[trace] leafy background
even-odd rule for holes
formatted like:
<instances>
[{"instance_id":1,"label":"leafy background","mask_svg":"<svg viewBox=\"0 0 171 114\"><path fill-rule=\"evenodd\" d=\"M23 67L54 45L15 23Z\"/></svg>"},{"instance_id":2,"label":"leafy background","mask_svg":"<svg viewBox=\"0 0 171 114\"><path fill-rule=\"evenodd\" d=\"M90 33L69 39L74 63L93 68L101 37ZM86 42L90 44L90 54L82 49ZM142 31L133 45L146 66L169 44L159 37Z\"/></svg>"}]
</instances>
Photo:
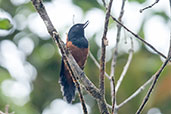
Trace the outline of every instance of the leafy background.
<instances>
[{"instance_id":1,"label":"leafy background","mask_svg":"<svg viewBox=\"0 0 171 114\"><path fill-rule=\"evenodd\" d=\"M79 102L78 94L73 104L75 105L67 105L62 99L62 94L58 83L61 60L61 56L58 49L52 40L49 35L42 36L41 32L36 34L30 29L28 19L31 14L35 13L33 6L29 0L22 0L18 2L14 0L0 0L0 72L0 110L4 111L5 105L10 104L10 112L14 111L17 114L52 114L53 110L56 108L55 114L60 113L66 114L65 110L66 110L65 106L69 107L69 110L74 110L74 106L81 108ZM117 102L120 103L128 97L155 73L162 63L162 59L151 51L139 41L134 41L137 42L139 47L134 54L130 67L117 94ZM162 114L170 114L171 112L171 66L167 66L160 77L157 85L154 90L152 95L143 113L147 113L150 109L156 107ZM73 7L77 7L83 13L82 19L86 13L95 8L105 13L104 8L100 0L72 0ZM169 22L168 14L164 10L157 11L150 9L146 11L151 13L150 17L143 18L140 27L137 31L141 37L145 37L145 32L144 25L149 18L158 16L164 20L166 27ZM147 90L146 88L142 93L125 105L119 110L119 114L130 113L135 113L142 100ZM86 74L97 87L99 82L98 83L99 70L89 56L84 70ZM120 51L119 54L116 67L116 79L117 81L127 60L128 54L126 51ZM96 38L101 31L97 31L97 33L92 35L89 39L90 49L94 56L99 60L99 51L100 47ZM84 92L84 95L91 114L98 114L99 112L97 104L91 96ZM65 34L71 26L71 24L69 24L63 27L57 28L65 42ZM110 87L109 82L106 78L106 98L108 103L110 104ZM144 0L130 0L126 3L142 5L148 5ZM106 72L110 74L110 68L111 58L109 58L107 64ZM110 29L117 24L110 19ZM44 0L45 4L51 3L56 0ZM4 17L2 12L6 12L8 16ZM127 43L129 43L129 38L127 38ZM70 18L71 22L74 19ZM115 35L113 40L115 40L116 35ZM59 109L60 103L62 105ZM57 14L55 15L59 16L61 15ZM125 43L125 40L121 41ZM12 53L16 51L16 54ZM47 112L51 110L51 113ZM98 40L100 41L101 36Z\"/></svg>"}]
</instances>

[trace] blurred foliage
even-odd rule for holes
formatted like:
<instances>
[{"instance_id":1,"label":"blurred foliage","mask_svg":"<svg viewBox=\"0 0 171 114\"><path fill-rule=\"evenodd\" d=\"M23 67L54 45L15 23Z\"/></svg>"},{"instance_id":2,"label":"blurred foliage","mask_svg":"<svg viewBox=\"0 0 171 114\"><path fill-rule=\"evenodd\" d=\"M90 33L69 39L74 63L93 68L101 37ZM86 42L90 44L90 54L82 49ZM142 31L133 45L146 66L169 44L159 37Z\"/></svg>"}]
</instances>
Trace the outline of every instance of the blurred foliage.
<instances>
[{"instance_id":1,"label":"blurred foliage","mask_svg":"<svg viewBox=\"0 0 171 114\"><path fill-rule=\"evenodd\" d=\"M163 18L167 24L168 21L170 21L170 19L166 14L164 11L159 11L161 12L153 12L153 15L157 15L163 17Z\"/></svg>"},{"instance_id":2,"label":"blurred foliage","mask_svg":"<svg viewBox=\"0 0 171 114\"><path fill-rule=\"evenodd\" d=\"M0 29L8 30L12 28L12 26L9 20L7 19L1 19L0 17Z\"/></svg>"},{"instance_id":3,"label":"blurred foliage","mask_svg":"<svg viewBox=\"0 0 171 114\"><path fill-rule=\"evenodd\" d=\"M147 0L129 0L127 1L134 2L143 3Z\"/></svg>"},{"instance_id":4,"label":"blurred foliage","mask_svg":"<svg viewBox=\"0 0 171 114\"><path fill-rule=\"evenodd\" d=\"M89 10L92 8L103 8L103 7L99 5L99 3L95 0L85 0L87 1L83 0L73 0L73 3L77 5L81 8L82 8L84 12L88 11Z\"/></svg>"},{"instance_id":5,"label":"blurred foliage","mask_svg":"<svg viewBox=\"0 0 171 114\"><path fill-rule=\"evenodd\" d=\"M7 36L0 36L0 42L4 40L8 40L12 41L17 46L17 41L15 37L20 35L20 38L18 40L26 36L30 36L34 42L35 47L31 55L27 56L26 60L36 67L37 73L37 77L32 83L33 89L30 95L29 102L22 106L17 105L13 103L12 98L8 97L2 92L1 85L5 80L9 79L13 79L7 69L0 65L0 110L4 110L5 105L8 104L10 105L10 112L15 112L15 114L41 114L44 109L56 98L62 98L62 94L60 90L60 85L58 84L61 60L61 56L55 44L51 39L44 40L32 32L27 27L21 31L16 29ZM134 92L156 72L162 63L160 58L156 55L151 53L142 45L140 50L134 54L133 59L131 63L128 71L118 92L117 97L117 102L120 103L127 98ZM166 68L160 77L156 88L155 88L153 93L148 104L145 108L144 114L152 107L158 107L163 114L171 114L171 101L170 88L171 66L167 66ZM35 12L34 8L30 2L16 6L11 3L10 0L0 0L0 8L9 13L12 17L12 20L20 11L27 18L31 13ZM148 89L144 91L124 106L119 110L119 114L130 114L135 113L143 98ZM88 58L87 63L84 70L86 74L97 87L99 83L98 79L99 75L99 70L94 63L91 58ZM74 4L82 9L85 13L91 9L94 8L104 9L97 0L71 0ZM125 53L118 56L115 75L116 75L116 80L118 80L129 55ZM97 60L98 58L97 54L100 47L96 44L95 40L96 34L89 40L90 44L90 49ZM108 103L110 104L111 98L109 80L106 79L106 86L105 84L106 92L106 98ZM9 21L5 19L6 20L0 20L0 29L10 29L12 26ZM45 58L44 55L49 55L49 49L43 48L47 44L52 44L52 46L55 50L55 54L49 58ZM159 12L153 12L153 15L158 15L165 19L167 23L169 18L163 10ZM91 107L91 114L98 114L99 112L97 102ZM138 32L140 36L144 37L144 24L146 20L144 18L144 21L140 28L139 32ZM146 0L129 0L129 2L135 2L142 3ZM110 68L111 60L107 63L107 67L106 69L109 74ZM79 102L78 94L74 103ZM110 24L114 24L112 20L110 20ZM87 96L87 94L84 90L84 95ZM46 0L46 2L51 2L51 0ZM24 10L27 8L28 12Z\"/></svg>"}]
</instances>

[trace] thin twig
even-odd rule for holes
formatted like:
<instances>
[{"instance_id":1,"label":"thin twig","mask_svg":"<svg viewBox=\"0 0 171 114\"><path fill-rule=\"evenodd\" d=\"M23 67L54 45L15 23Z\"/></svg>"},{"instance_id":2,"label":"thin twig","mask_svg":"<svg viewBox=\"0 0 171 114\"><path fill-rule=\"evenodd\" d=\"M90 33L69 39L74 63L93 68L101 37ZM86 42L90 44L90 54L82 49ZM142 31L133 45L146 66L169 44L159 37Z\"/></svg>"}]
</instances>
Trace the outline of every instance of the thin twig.
<instances>
[{"instance_id":1,"label":"thin twig","mask_svg":"<svg viewBox=\"0 0 171 114\"><path fill-rule=\"evenodd\" d=\"M102 45L101 54L100 69L100 85L99 83L100 91L101 94L104 98L104 79L105 65L106 64L105 61L106 51L106 47L108 44L107 38L106 37L108 29L108 26L110 14L113 0L110 0L109 5L107 9L105 20L104 30L102 40Z\"/></svg>"},{"instance_id":2,"label":"thin twig","mask_svg":"<svg viewBox=\"0 0 171 114\"><path fill-rule=\"evenodd\" d=\"M78 82L79 81L76 81L77 85L76 83L78 91L80 100L81 102L84 114L88 114L88 113L85 103L81 90L80 86Z\"/></svg>"},{"instance_id":3,"label":"thin twig","mask_svg":"<svg viewBox=\"0 0 171 114\"><path fill-rule=\"evenodd\" d=\"M155 73L153 83L152 82L151 86L148 91L145 97L144 98L143 102L142 103L136 113L136 114L140 114L145 106L151 94L153 89L154 89L154 87L156 84L159 77L161 73L164 69L171 58L171 35L170 37L170 44L169 48L168 57L158 71Z\"/></svg>"},{"instance_id":4,"label":"thin twig","mask_svg":"<svg viewBox=\"0 0 171 114\"><path fill-rule=\"evenodd\" d=\"M73 13L73 15L72 22L74 26L75 23L75 15Z\"/></svg>"},{"instance_id":5,"label":"thin twig","mask_svg":"<svg viewBox=\"0 0 171 114\"><path fill-rule=\"evenodd\" d=\"M0 114L14 114L16 112L13 112L9 113L9 105L6 105L5 108L5 112L0 111Z\"/></svg>"},{"instance_id":6,"label":"thin twig","mask_svg":"<svg viewBox=\"0 0 171 114\"><path fill-rule=\"evenodd\" d=\"M121 27L118 23L117 26L117 32L116 41L116 45L114 49L112 58L111 67L111 71L110 76L114 76L115 68L117 59L118 51L118 47L120 39L121 29L122 25ZM122 0L122 4L119 17L118 16L118 20L122 23L122 19L124 12L124 8L126 0Z\"/></svg>"},{"instance_id":7,"label":"thin twig","mask_svg":"<svg viewBox=\"0 0 171 114\"><path fill-rule=\"evenodd\" d=\"M87 78L87 77L78 65L73 57L69 51L65 46L58 33L52 24L52 23L49 17L41 0L32 0L32 2L40 16L43 20L46 26L49 33L52 37L56 44L59 48L61 52L64 59L64 61L66 65L69 69L71 71L72 71L75 77L80 80L80 81L84 86L85 89L86 87L86 91L90 94L97 100L100 107L99 107L102 113L103 112L108 112L105 99L102 98L98 88L97 90L96 86ZM109 113L105 113L107 114Z\"/></svg>"},{"instance_id":8,"label":"thin twig","mask_svg":"<svg viewBox=\"0 0 171 114\"><path fill-rule=\"evenodd\" d=\"M105 7L106 9L106 4L105 0L102 0L103 4Z\"/></svg>"},{"instance_id":9,"label":"thin twig","mask_svg":"<svg viewBox=\"0 0 171 114\"><path fill-rule=\"evenodd\" d=\"M171 56L169 57L168 57L160 68L154 75L154 79L152 84L151 85L151 86L148 91L145 97L144 98L143 102L142 103L136 113L136 114L140 114L141 113L149 98L153 90L155 85L156 85L158 79L161 73L164 69L171 58ZM169 50L170 52L171 50L171 49Z\"/></svg>"},{"instance_id":10,"label":"thin twig","mask_svg":"<svg viewBox=\"0 0 171 114\"><path fill-rule=\"evenodd\" d=\"M102 99L105 99L105 95L104 80L104 76L106 64L105 60L106 52L106 47L108 44L108 42L106 36L107 34L109 21L111 9L113 0L110 0L109 3L106 13L105 19L104 30L102 40L102 47L101 52L100 67L100 80L99 82L100 92ZM106 112L102 112L102 109L101 112L102 114L104 113L108 114L110 112L108 111Z\"/></svg>"},{"instance_id":11,"label":"thin twig","mask_svg":"<svg viewBox=\"0 0 171 114\"><path fill-rule=\"evenodd\" d=\"M155 85L156 85L158 79L161 73L164 69L171 58L171 32L170 34L170 44L169 48L168 57L158 71L155 73L153 83L152 82L151 86L148 91L145 97L144 98L143 102L142 103L136 113L136 114L140 114L145 106L153 90ZM170 4L170 9L171 7L171 0L169 0Z\"/></svg>"},{"instance_id":12,"label":"thin twig","mask_svg":"<svg viewBox=\"0 0 171 114\"><path fill-rule=\"evenodd\" d=\"M78 91L79 96L83 110L84 114L88 114L88 113L85 103L81 90L80 85L75 76L74 75L74 74L71 69L70 71L68 67L69 73L71 76L74 83L75 84ZM67 66L67 65L66 64L66 66Z\"/></svg>"},{"instance_id":13,"label":"thin twig","mask_svg":"<svg viewBox=\"0 0 171 114\"><path fill-rule=\"evenodd\" d=\"M168 55L168 59L171 55L171 31L170 33L170 45Z\"/></svg>"},{"instance_id":14,"label":"thin twig","mask_svg":"<svg viewBox=\"0 0 171 114\"><path fill-rule=\"evenodd\" d=\"M151 83L155 77L155 75L154 75L147 81L139 88L129 97L121 103L116 107L117 110L127 103L134 98L144 90L147 86L147 85ZM171 37L170 39L170 45L171 43ZM170 46L170 51L171 49L171 44ZM169 52L171 53L171 51ZM170 34L170 36L171 36L171 35ZM170 55L171 55L171 54L170 54Z\"/></svg>"},{"instance_id":15,"label":"thin twig","mask_svg":"<svg viewBox=\"0 0 171 114\"><path fill-rule=\"evenodd\" d=\"M153 76L147 81L139 88L129 97L117 106L117 110L127 103L134 98L144 90L147 86L147 85L151 83L154 78L154 76Z\"/></svg>"},{"instance_id":16,"label":"thin twig","mask_svg":"<svg viewBox=\"0 0 171 114\"><path fill-rule=\"evenodd\" d=\"M64 62L69 69L69 70L73 72L73 73L77 80L78 78L79 80L89 94L91 95L97 100L100 107L98 108L102 111L101 112L108 112L105 99L101 96L99 89L90 81L82 70L76 62L75 60L68 49L65 47L64 43L60 38L59 34L58 33L54 27L49 17L41 0L32 0L32 2L35 7L35 8L44 22L50 35L51 35L54 41L59 48L63 57L64 61ZM107 114L109 113L105 113Z\"/></svg>"},{"instance_id":17,"label":"thin twig","mask_svg":"<svg viewBox=\"0 0 171 114\"><path fill-rule=\"evenodd\" d=\"M110 77L111 81L110 79L111 92L112 108L112 114L114 114L116 105L116 97L115 92L116 94L115 89L115 78L114 73L115 75L115 69L116 63L118 52L118 46L120 38L121 27L118 23L117 28L117 32L116 45L113 52L112 57L111 68ZM122 3L122 4L119 17L118 18L118 19L121 23L123 15L124 14L124 10L125 2L127 0L123 0ZM103 2L104 7L107 9L106 4L104 0L102 0Z\"/></svg>"},{"instance_id":18,"label":"thin twig","mask_svg":"<svg viewBox=\"0 0 171 114\"><path fill-rule=\"evenodd\" d=\"M9 105L6 105L5 108L5 114L9 114L9 111L8 113L9 109Z\"/></svg>"},{"instance_id":19,"label":"thin twig","mask_svg":"<svg viewBox=\"0 0 171 114\"><path fill-rule=\"evenodd\" d=\"M113 102L112 107L112 113L114 114L115 110L116 109L113 109L117 103L116 102L116 97L115 92L116 94L115 81L115 68L117 60L118 53L118 49L120 38L121 31L121 27L118 23L117 28L117 30L116 43L113 53L111 65L111 68L110 77L113 77L113 81L111 81L111 91L112 95L111 93L112 97L111 96L112 100L112 104ZM119 21L122 22L122 18L124 13L124 8L126 0L122 0L122 4L119 17L118 18Z\"/></svg>"},{"instance_id":20,"label":"thin twig","mask_svg":"<svg viewBox=\"0 0 171 114\"><path fill-rule=\"evenodd\" d=\"M171 0L169 0L170 10L170 17L171 15Z\"/></svg>"},{"instance_id":21,"label":"thin twig","mask_svg":"<svg viewBox=\"0 0 171 114\"><path fill-rule=\"evenodd\" d=\"M126 65L125 65L120 77L118 81L117 80L116 89L116 93L117 93L120 86L122 82L122 81L126 74L128 70L130 64L132 60L133 54L133 42L131 37L131 49L129 50L129 54L128 59Z\"/></svg>"},{"instance_id":22,"label":"thin twig","mask_svg":"<svg viewBox=\"0 0 171 114\"><path fill-rule=\"evenodd\" d=\"M89 51L89 55L90 57L98 68L100 69L100 65L91 52L92 51ZM110 76L105 72L105 76L110 80Z\"/></svg>"},{"instance_id":23,"label":"thin twig","mask_svg":"<svg viewBox=\"0 0 171 114\"><path fill-rule=\"evenodd\" d=\"M140 9L140 13L141 13L145 10L151 8L160 1L158 0L156 0L154 3L142 9Z\"/></svg>"},{"instance_id":24,"label":"thin twig","mask_svg":"<svg viewBox=\"0 0 171 114\"><path fill-rule=\"evenodd\" d=\"M115 112L115 109L116 105L115 107L116 103L116 96L115 83L115 77L114 76L110 76L111 80L110 80L111 94L112 110L112 114L116 113Z\"/></svg>"},{"instance_id":25,"label":"thin twig","mask_svg":"<svg viewBox=\"0 0 171 114\"><path fill-rule=\"evenodd\" d=\"M43 20L46 26L49 33L52 37L56 44L57 45L58 45L63 56L66 63L67 63L66 65L71 67L70 70L72 70L75 76L82 81L82 83L85 87L87 91L89 91L92 95L94 97L98 99L99 95L99 91L94 85L87 77L78 65L73 57L70 53L65 46L58 33L54 27L45 9L44 5L43 5L41 0L32 0L33 4Z\"/></svg>"},{"instance_id":26,"label":"thin twig","mask_svg":"<svg viewBox=\"0 0 171 114\"><path fill-rule=\"evenodd\" d=\"M112 114L116 113L115 112L115 110L116 106L115 108L116 102L116 98L115 85L115 81L113 76L111 82L112 86L111 84L112 89L110 90L114 90L112 92L113 96L112 94Z\"/></svg>"},{"instance_id":27,"label":"thin twig","mask_svg":"<svg viewBox=\"0 0 171 114\"><path fill-rule=\"evenodd\" d=\"M65 47L63 42L60 39L59 35L55 29L47 13L43 4L41 0L32 0L32 2L38 12L42 18L48 30L48 31L52 37L53 39L58 45L61 50L64 60L64 62L67 67L68 68L72 78L75 83L77 88L79 92L80 100L82 104L83 109L85 114L87 114L87 109L83 99L83 96L82 96L79 84L77 81L77 79L74 74L74 72L72 68L71 64L69 64L66 51L67 51L66 47Z\"/></svg>"},{"instance_id":28,"label":"thin twig","mask_svg":"<svg viewBox=\"0 0 171 114\"><path fill-rule=\"evenodd\" d=\"M133 36L141 41L149 47L158 54L164 58L167 59L167 57L163 54L160 52L154 47L149 43L144 40L138 35L133 32L120 22L115 18L116 17L111 16L113 20L123 27L123 28L132 34Z\"/></svg>"},{"instance_id":29,"label":"thin twig","mask_svg":"<svg viewBox=\"0 0 171 114\"><path fill-rule=\"evenodd\" d=\"M170 28L170 45L169 50L168 57L171 56L171 26ZM169 0L170 12L170 18L171 16L171 0ZM171 60L170 61L171 63Z\"/></svg>"}]
</instances>

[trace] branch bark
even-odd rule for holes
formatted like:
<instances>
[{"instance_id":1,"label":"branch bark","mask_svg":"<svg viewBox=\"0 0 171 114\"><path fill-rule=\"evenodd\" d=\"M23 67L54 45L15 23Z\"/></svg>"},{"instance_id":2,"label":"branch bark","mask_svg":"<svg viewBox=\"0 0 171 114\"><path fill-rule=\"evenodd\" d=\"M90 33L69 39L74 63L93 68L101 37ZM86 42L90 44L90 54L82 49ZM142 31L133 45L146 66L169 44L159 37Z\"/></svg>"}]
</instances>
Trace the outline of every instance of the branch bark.
<instances>
[{"instance_id":1,"label":"branch bark","mask_svg":"<svg viewBox=\"0 0 171 114\"><path fill-rule=\"evenodd\" d=\"M117 110L127 103L134 98L144 90L147 86L147 85L151 83L154 78L154 76L153 76L147 81L139 88L129 97L121 103L116 107Z\"/></svg>"},{"instance_id":2,"label":"branch bark","mask_svg":"<svg viewBox=\"0 0 171 114\"><path fill-rule=\"evenodd\" d=\"M151 8L160 1L158 0L156 0L154 3L142 9L140 9L140 13L141 13L145 10Z\"/></svg>"},{"instance_id":3,"label":"branch bark","mask_svg":"<svg viewBox=\"0 0 171 114\"><path fill-rule=\"evenodd\" d=\"M89 51L89 55L90 57L98 68L100 69L100 65L91 52L92 51ZM110 76L105 72L105 76L110 80Z\"/></svg>"},{"instance_id":4,"label":"branch bark","mask_svg":"<svg viewBox=\"0 0 171 114\"><path fill-rule=\"evenodd\" d=\"M130 51L129 49L129 54L128 59L126 65L125 65L120 77L118 81L117 80L116 89L116 94L118 90L122 82L122 81L126 74L128 70L130 64L132 60L133 54L133 49L132 45ZM130 44L133 45L133 43ZM132 40L131 41L132 43Z\"/></svg>"},{"instance_id":5,"label":"branch bark","mask_svg":"<svg viewBox=\"0 0 171 114\"><path fill-rule=\"evenodd\" d=\"M133 32L120 22L114 17L111 15L112 19L120 25L126 30L132 34L133 36L141 41L149 47L158 54L164 58L167 59L167 57L163 54L160 52L154 47L149 43L144 40L138 35Z\"/></svg>"},{"instance_id":6,"label":"branch bark","mask_svg":"<svg viewBox=\"0 0 171 114\"><path fill-rule=\"evenodd\" d=\"M105 61L106 47L108 44L107 38L106 37L108 29L108 26L110 14L113 0L110 0L109 5L107 9L105 20L104 30L102 40L102 45L101 54L100 69L100 92L103 97L104 95L104 79L105 65Z\"/></svg>"},{"instance_id":7,"label":"branch bark","mask_svg":"<svg viewBox=\"0 0 171 114\"><path fill-rule=\"evenodd\" d=\"M113 53L111 65L111 69L110 76L112 79L111 81L110 79L111 91L112 105L112 114L114 114L116 106L114 105L117 105L116 100L116 91L117 93L115 86L115 68L117 60L118 52L118 48L120 39L121 29L122 25L121 27L118 23L117 25L117 33L116 40L116 44L114 48ZM122 4L120 12L118 19L121 23L122 22L122 18L124 14L124 9L126 0L122 0Z\"/></svg>"},{"instance_id":8,"label":"branch bark","mask_svg":"<svg viewBox=\"0 0 171 114\"><path fill-rule=\"evenodd\" d=\"M49 33L52 37L52 38L56 44L59 48L64 59L64 61L68 68L71 72L72 74L73 72L72 78L74 78L80 81L83 85L87 92L90 94L97 100L100 107L99 107L102 113L107 114L108 114L108 110L106 105L106 101L104 99L101 95L99 89L89 80L85 74L78 65L73 57L69 51L65 46L58 33L54 27L49 17L43 4L41 0L32 0L32 2L35 8L44 22Z\"/></svg>"},{"instance_id":9,"label":"branch bark","mask_svg":"<svg viewBox=\"0 0 171 114\"><path fill-rule=\"evenodd\" d=\"M171 57L170 57L167 59L166 60L161 67L155 74L155 77L152 84L147 93L146 96L145 96L143 101L136 113L136 114L140 114L141 113L149 98L154 88L155 84L156 84L159 77L161 73L164 69L169 61Z\"/></svg>"},{"instance_id":10,"label":"branch bark","mask_svg":"<svg viewBox=\"0 0 171 114\"><path fill-rule=\"evenodd\" d=\"M108 44L108 42L106 36L107 34L109 21L111 9L113 1L114 0L110 0L109 5L106 12L105 21L104 30L102 40L102 45L101 54L100 69L100 80L99 85L100 89L100 93L102 97L102 99L105 99L105 95L104 82L104 76L106 64L105 60L106 52L106 47ZM107 114L110 112L103 112ZM103 113L102 110L101 113Z\"/></svg>"},{"instance_id":11,"label":"branch bark","mask_svg":"<svg viewBox=\"0 0 171 114\"><path fill-rule=\"evenodd\" d=\"M155 86L160 75L168 63L171 58L171 37L170 39L170 45L168 55L168 57L160 68L154 75L154 79L152 84L151 85L151 86L148 91L145 97L144 98L143 102L142 103L136 113L136 114L140 114L145 106L154 88L154 86Z\"/></svg>"}]
</instances>

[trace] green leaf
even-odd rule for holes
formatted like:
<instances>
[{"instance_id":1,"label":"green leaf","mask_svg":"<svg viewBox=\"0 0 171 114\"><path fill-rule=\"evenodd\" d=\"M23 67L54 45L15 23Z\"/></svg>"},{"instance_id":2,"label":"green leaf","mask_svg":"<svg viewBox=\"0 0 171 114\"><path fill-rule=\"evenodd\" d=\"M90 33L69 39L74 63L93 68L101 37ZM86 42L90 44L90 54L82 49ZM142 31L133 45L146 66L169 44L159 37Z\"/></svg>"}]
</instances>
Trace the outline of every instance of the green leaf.
<instances>
[{"instance_id":1,"label":"green leaf","mask_svg":"<svg viewBox=\"0 0 171 114\"><path fill-rule=\"evenodd\" d=\"M0 18L0 29L7 30L11 29L12 27L12 25L8 19L4 19Z\"/></svg>"}]
</instances>

